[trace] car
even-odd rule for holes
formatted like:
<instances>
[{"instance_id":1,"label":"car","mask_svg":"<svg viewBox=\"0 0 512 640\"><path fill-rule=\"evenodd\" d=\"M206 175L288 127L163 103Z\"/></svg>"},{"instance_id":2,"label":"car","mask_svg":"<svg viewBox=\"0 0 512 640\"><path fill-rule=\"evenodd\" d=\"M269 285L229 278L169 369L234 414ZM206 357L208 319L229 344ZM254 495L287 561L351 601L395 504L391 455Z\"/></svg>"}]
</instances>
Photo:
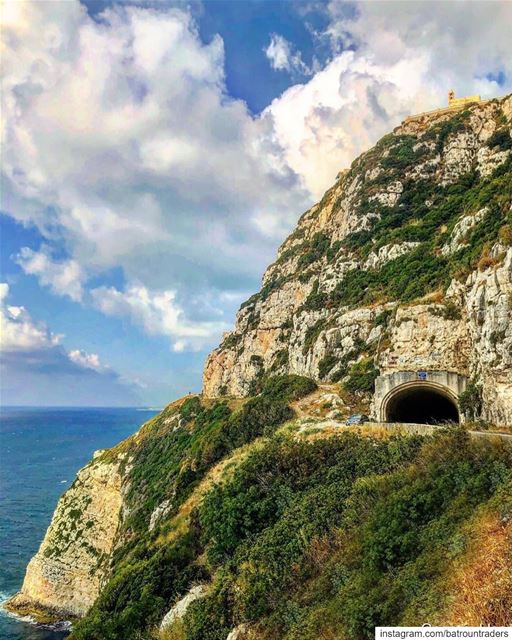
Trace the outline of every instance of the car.
<instances>
[{"instance_id":1,"label":"car","mask_svg":"<svg viewBox=\"0 0 512 640\"><path fill-rule=\"evenodd\" d=\"M367 415L363 414L353 414L347 419L345 424L349 426L354 425L359 425L370 421L369 417Z\"/></svg>"}]
</instances>

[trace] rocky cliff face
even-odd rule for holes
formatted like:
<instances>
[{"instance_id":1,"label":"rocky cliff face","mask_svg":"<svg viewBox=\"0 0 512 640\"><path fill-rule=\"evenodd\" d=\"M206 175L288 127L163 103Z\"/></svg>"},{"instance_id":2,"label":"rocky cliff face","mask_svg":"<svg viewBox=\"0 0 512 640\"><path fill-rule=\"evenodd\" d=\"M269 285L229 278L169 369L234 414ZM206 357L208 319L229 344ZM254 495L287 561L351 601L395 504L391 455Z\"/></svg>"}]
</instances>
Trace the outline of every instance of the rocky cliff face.
<instances>
[{"instance_id":1,"label":"rocky cliff face","mask_svg":"<svg viewBox=\"0 0 512 640\"><path fill-rule=\"evenodd\" d=\"M9 608L19 613L32 615L39 619L64 618L84 615L97 597L109 570L110 558L119 524L122 504L120 464L121 460L105 461L99 456L79 472L73 484L60 500L39 550L29 563L22 589L9 603Z\"/></svg>"},{"instance_id":2,"label":"rocky cliff face","mask_svg":"<svg viewBox=\"0 0 512 640\"><path fill-rule=\"evenodd\" d=\"M29 562L21 590L5 604L6 608L16 614L29 616L42 623L79 618L87 613L110 578L115 567L114 554L137 536L146 537L163 520L176 509L176 487L172 476L186 466L184 448L190 436L187 426L194 414L180 414L185 398L170 404L160 415L145 424L135 434L112 449L96 452L91 462L78 472L76 479L60 499L38 552Z\"/></svg>"},{"instance_id":3,"label":"rocky cliff face","mask_svg":"<svg viewBox=\"0 0 512 640\"><path fill-rule=\"evenodd\" d=\"M341 174L322 200L303 215L296 228L279 250L277 259L265 272L262 289L239 308L235 327L208 359L204 372L204 393L208 396L251 394L267 373L295 373L326 381L342 381L356 363L370 360L381 373L422 369L454 371L480 382L483 390L483 417L499 424L512 422L512 217L511 212L512 96L448 115L430 116L398 127Z\"/></svg>"}]
</instances>

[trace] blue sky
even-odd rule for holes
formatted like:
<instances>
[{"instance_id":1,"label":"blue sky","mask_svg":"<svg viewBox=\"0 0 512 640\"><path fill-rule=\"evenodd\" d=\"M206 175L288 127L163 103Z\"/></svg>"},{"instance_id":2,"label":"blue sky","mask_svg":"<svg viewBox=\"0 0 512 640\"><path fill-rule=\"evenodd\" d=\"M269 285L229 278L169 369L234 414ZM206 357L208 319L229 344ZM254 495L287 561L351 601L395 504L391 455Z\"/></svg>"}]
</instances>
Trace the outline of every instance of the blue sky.
<instances>
[{"instance_id":1,"label":"blue sky","mask_svg":"<svg viewBox=\"0 0 512 640\"><path fill-rule=\"evenodd\" d=\"M4 9L3 131L1 240L2 403L40 405L161 405L186 392L200 390L203 359L231 325L240 302L259 288L261 274L302 212L331 185L337 173L408 114L445 103L447 89L490 96L509 93L512 85L511 4L467 2L224 2L7 2Z\"/></svg>"}]
</instances>

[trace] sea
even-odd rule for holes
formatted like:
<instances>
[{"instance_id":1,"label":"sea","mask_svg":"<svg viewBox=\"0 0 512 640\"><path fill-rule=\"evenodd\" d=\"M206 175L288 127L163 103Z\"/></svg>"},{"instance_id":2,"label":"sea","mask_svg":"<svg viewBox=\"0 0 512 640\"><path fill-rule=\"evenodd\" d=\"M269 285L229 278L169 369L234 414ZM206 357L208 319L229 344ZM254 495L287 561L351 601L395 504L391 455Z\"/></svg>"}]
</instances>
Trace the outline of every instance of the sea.
<instances>
[{"instance_id":1,"label":"sea","mask_svg":"<svg viewBox=\"0 0 512 640\"><path fill-rule=\"evenodd\" d=\"M159 409L143 408L29 408L1 407L0 412L0 601L4 601L21 588L27 563L37 550L48 526L59 497L72 483L78 470L90 460L95 450L111 447L136 431L140 425L159 412ZM0 607L0 640L61 640L68 635L68 631L44 628L12 616Z\"/></svg>"}]
</instances>

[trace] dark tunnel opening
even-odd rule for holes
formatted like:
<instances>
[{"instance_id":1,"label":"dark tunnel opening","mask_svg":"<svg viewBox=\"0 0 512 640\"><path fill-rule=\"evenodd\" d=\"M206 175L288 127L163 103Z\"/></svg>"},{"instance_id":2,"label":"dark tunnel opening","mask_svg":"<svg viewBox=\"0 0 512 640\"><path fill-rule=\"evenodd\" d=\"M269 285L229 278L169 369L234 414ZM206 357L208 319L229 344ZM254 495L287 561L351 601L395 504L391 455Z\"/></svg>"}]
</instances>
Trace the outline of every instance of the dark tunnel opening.
<instances>
[{"instance_id":1,"label":"dark tunnel opening","mask_svg":"<svg viewBox=\"0 0 512 640\"><path fill-rule=\"evenodd\" d=\"M447 422L459 422L459 413L456 405L451 399L435 389L418 386L414 386L403 390L395 396L391 398L388 404L386 413L388 422L406 422L424 424L439 424Z\"/></svg>"}]
</instances>

